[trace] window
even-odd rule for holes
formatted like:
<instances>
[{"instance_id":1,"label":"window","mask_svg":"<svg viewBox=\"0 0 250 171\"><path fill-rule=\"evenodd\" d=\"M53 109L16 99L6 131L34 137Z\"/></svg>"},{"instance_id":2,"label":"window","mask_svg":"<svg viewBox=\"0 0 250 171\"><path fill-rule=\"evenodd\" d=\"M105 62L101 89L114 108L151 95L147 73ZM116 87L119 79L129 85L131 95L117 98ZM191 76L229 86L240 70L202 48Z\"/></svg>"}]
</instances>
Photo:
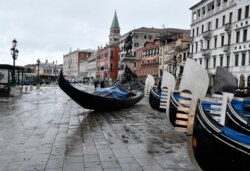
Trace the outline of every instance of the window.
<instances>
[{"instance_id":1,"label":"window","mask_svg":"<svg viewBox=\"0 0 250 171\"><path fill-rule=\"evenodd\" d=\"M183 56L183 61L186 61L186 53L184 53Z\"/></svg>"},{"instance_id":2,"label":"window","mask_svg":"<svg viewBox=\"0 0 250 171\"><path fill-rule=\"evenodd\" d=\"M244 53L242 53L242 58L241 65L244 66L245 66L245 64L246 54Z\"/></svg>"},{"instance_id":3,"label":"window","mask_svg":"<svg viewBox=\"0 0 250 171\"><path fill-rule=\"evenodd\" d=\"M217 17L216 22L216 28L218 28L219 19Z\"/></svg>"},{"instance_id":4,"label":"window","mask_svg":"<svg viewBox=\"0 0 250 171\"><path fill-rule=\"evenodd\" d=\"M240 31L237 31L236 34L236 43L239 43L240 39Z\"/></svg>"},{"instance_id":5,"label":"window","mask_svg":"<svg viewBox=\"0 0 250 171\"><path fill-rule=\"evenodd\" d=\"M217 37L214 37L214 48L217 48Z\"/></svg>"},{"instance_id":6,"label":"window","mask_svg":"<svg viewBox=\"0 0 250 171\"><path fill-rule=\"evenodd\" d=\"M242 9L240 9L242 8L238 9L238 21L242 19L241 18Z\"/></svg>"},{"instance_id":7,"label":"window","mask_svg":"<svg viewBox=\"0 0 250 171\"><path fill-rule=\"evenodd\" d=\"M198 43L196 41L195 45L197 45L195 47L197 53L198 51Z\"/></svg>"},{"instance_id":8,"label":"window","mask_svg":"<svg viewBox=\"0 0 250 171\"><path fill-rule=\"evenodd\" d=\"M221 47L225 46L224 45L224 35L221 35Z\"/></svg>"},{"instance_id":9,"label":"window","mask_svg":"<svg viewBox=\"0 0 250 171\"><path fill-rule=\"evenodd\" d=\"M205 12L205 7L206 6L202 7L202 13L204 16Z\"/></svg>"},{"instance_id":10,"label":"window","mask_svg":"<svg viewBox=\"0 0 250 171\"><path fill-rule=\"evenodd\" d=\"M134 47L139 47L139 43L134 43Z\"/></svg>"},{"instance_id":11,"label":"window","mask_svg":"<svg viewBox=\"0 0 250 171\"><path fill-rule=\"evenodd\" d=\"M230 56L227 56L227 67L229 67L230 61Z\"/></svg>"},{"instance_id":12,"label":"window","mask_svg":"<svg viewBox=\"0 0 250 171\"><path fill-rule=\"evenodd\" d=\"M202 34L204 31L204 25L202 25Z\"/></svg>"},{"instance_id":13,"label":"window","mask_svg":"<svg viewBox=\"0 0 250 171\"><path fill-rule=\"evenodd\" d=\"M195 35L194 34L195 30L193 28L192 33L193 38Z\"/></svg>"},{"instance_id":14,"label":"window","mask_svg":"<svg viewBox=\"0 0 250 171\"><path fill-rule=\"evenodd\" d=\"M216 68L216 57L214 57L213 60L213 68Z\"/></svg>"},{"instance_id":15,"label":"window","mask_svg":"<svg viewBox=\"0 0 250 171\"><path fill-rule=\"evenodd\" d=\"M211 22L208 22L207 25L207 30L210 31L211 29Z\"/></svg>"},{"instance_id":16,"label":"window","mask_svg":"<svg viewBox=\"0 0 250 171\"><path fill-rule=\"evenodd\" d=\"M199 27L197 27L197 31L196 34L198 37L199 33Z\"/></svg>"},{"instance_id":17,"label":"window","mask_svg":"<svg viewBox=\"0 0 250 171\"><path fill-rule=\"evenodd\" d=\"M245 7L245 18L248 18L249 16L249 5Z\"/></svg>"},{"instance_id":18,"label":"window","mask_svg":"<svg viewBox=\"0 0 250 171\"><path fill-rule=\"evenodd\" d=\"M144 39L147 39L147 35L144 35Z\"/></svg>"},{"instance_id":19,"label":"window","mask_svg":"<svg viewBox=\"0 0 250 171\"><path fill-rule=\"evenodd\" d=\"M209 59L207 57L206 62L206 69L208 69Z\"/></svg>"},{"instance_id":20,"label":"window","mask_svg":"<svg viewBox=\"0 0 250 171\"><path fill-rule=\"evenodd\" d=\"M210 40L207 40L207 49L210 49Z\"/></svg>"},{"instance_id":21,"label":"window","mask_svg":"<svg viewBox=\"0 0 250 171\"><path fill-rule=\"evenodd\" d=\"M247 41L247 29L244 29L243 32L243 42Z\"/></svg>"},{"instance_id":22,"label":"window","mask_svg":"<svg viewBox=\"0 0 250 171\"><path fill-rule=\"evenodd\" d=\"M220 59L220 65L222 68L223 64L223 56L221 54Z\"/></svg>"},{"instance_id":23,"label":"window","mask_svg":"<svg viewBox=\"0 0 250 171\"><path fill-rule=\"evenodd\" d=\"M233 12L232 11L229 15L229 23L232 23Z\"/></svg>"},{"instance_id":24,"label":"window","mask_svg":"<svg viewBox=\"0 0 250 171\"><path fill-rule=\"evenodd\" d=\"M221 0L217 0L217 7L220 7L221 3Z\"/></svg>"},{"instance_id":25,"label":"window","mask_svg":"<svg viewBox=\"0 0 250 171\"><path fill-rule=\"evenodd\" d=\"M226 25L225 24L225 21L226 17L224 14L222 21L222 26Z\"/></svg>"},{"instance_id":26,"label":"window","mask_svg":"<svg viewBox=\"0 0 250 171\"><path fill-rule=\"evenodd\" d=\"M232 44L231 43L231 34L228 34L228 45Z\"/></svg>"},{"instance_id":27,"label":"window","mask_svg":"<svg viewBox=\"0 0 250 171\"><path fill-rule=\"evenodd\" d=\"M202 40L200 41L201 43L200 51L204 50L203 49L203 41Z\"/></svg>"},{"instance_id":28,"label":"window","mask_svg":"<svg viewBox=\"0 0 250 171\"><path fill-rule=\"evenodd\" d=\"M202 58L200 58L200 59L199 62L200 60L200 65L202 65Z\"/></svg>"},{"instance_id":29,"label":"window","mask_svg":"<svg viewBox=\"0 0 250 171\"><path fill-rule=\"evenodd\" d=\"M239 58L238 54L235 54L235 66L238 66L238 56Z\"/></svg>"},{"instance_id":30,"label":"window","mask_svg":"<svg viewBox=\"0 0 250 171\"><path fill-rule=\"evenodd\" d=\"M113 56L113 51L111 49L111 54L110 58L113 58L114 54Z\"/></svg>"}]
</instances>

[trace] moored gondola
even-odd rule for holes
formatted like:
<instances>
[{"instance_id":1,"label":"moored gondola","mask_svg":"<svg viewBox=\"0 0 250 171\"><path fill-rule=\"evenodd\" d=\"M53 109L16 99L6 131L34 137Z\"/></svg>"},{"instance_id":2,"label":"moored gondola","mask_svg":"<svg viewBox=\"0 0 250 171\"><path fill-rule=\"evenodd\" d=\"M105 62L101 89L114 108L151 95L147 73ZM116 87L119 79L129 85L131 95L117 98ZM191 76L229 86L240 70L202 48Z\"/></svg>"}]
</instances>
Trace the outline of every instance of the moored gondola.
<instances>
[{"instance_id":1,"label":"moored gondola","mask_svg":"<svg viewBox=\"0 0 250 171\"><path fill-rule=\"evenodd\" d=\"M193 133L190 138L192 138L192 146L195 158L202 170L238 170L242 168L248 168L250 159L250 136L237 132L234 130L222 125L217 121L208 113L204 109L200 100L197 105L195 118L193 128Z\"/></svg>"},{"instance_id":2,"label":"moored gondola","mask_svg":"<svg viewBox=\"0 0 250 171\"><path fill-rule=\"evenodd\" d=\"M225 120L225 124L229 127L239 132L241 132L245 134L250 135L250 112L249 107L250 103L250 99L246 98L234 98L233 100L229 101L229 103L227 105L227 111Z\"/></svg>"},{"instance_id":3,"label":"moored gondola","mask_svg":"<svg viewBox=\"0 0 250 171\"><path fill-rule=\"evenodd\" d=\"M153 86L150 91L149 98L149 103L152 108L161 112L165 112L166 110L167 109L161 108L160 107L160 102L161 90L158 89L157 86Z\"/></svg>"},{"instance_id":4,"label":"moored gondola","mask_svg":"<svg viewBox=\"0 0 250 171\"><path fill-rule=\"evenodd\" d=\"M170 100L170 96L175 88L176 81L173 75L165 71L164 71L162 76L158 78L157 77L156 84L153 88L152 86L149 97L149 102L150 106L154 109L162 112L166 112L166 108L167 110L169 108Z\"/></svg>"},{"instance_id":5,"label":"moored gondola","mask_svg":"<svg viewBox=\"0 0 250 171\"><path fill-rule=\"evenodd\" d=\"M231 100L236 90L237 84L236 78L227 70L221 67L217 67L216 70L216 72L214 80L213 88L211 89L211 93L210 97L202 98L203 99L205 104L210 103L212 104L215 101L219 101L220 98L223 98L222 93L226 94L227 97L224 96L225 100ZM177 109L179 106L184 106L179 103L179 99L180 100L186 99L180 96L180 91L177 91L177 90L172 94L171 94L169 118L172 125L175 126L175 122ZM226 109L226 107L226 106L223 106L225 109L220 109L223 113Z\"/></svg>"},{"instance_id":6,"label":"moored gondola","mask_svg":"<svg viewBox=\"0 0 250 171\"><path fill-rule=\"evenodd\" d=\"M60 73L59 80L58 82L61 89L71 98L77 103L84 108L99 111L104 111L117 110L126 108L130 107L134 105L143 99L144 95L144 91L140 89L131 91L128 91L124 89L114 86L116 87L112 87L105 89L100 89L100 91L96 91L93 93L89 93L85 91L79 90L73 86L66 80L64 78L62 70Z\"/></svg>"},{"instance_id":7,"label":"moored gondola","mask_svg":"<svg viewBox=\"0 0 250 171\"><path fill-rule=\"evenodd\" d=\"M160 78L157 78L156 82L156 86L155 84L150 90L149 97L149 103L152 108L161 112L165 112L167 110L163 108L160 108L161 91L161 87L162 77L158 77Z\"/></svg>"}]
</instances>

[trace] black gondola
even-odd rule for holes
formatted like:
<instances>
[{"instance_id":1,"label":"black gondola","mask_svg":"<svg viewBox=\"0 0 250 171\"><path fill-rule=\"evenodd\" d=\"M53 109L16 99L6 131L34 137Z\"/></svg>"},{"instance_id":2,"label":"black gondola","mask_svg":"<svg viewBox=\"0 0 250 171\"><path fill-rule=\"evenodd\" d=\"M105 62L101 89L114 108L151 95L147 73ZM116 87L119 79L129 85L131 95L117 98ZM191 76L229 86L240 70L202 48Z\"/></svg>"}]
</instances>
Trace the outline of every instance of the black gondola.
<instances>
[{"instance_id":1,"label":"black gondola","mask_svg":"<svg viewBox=\"0 0 250 171\"><path fill-rule=\"evenodd\" d=\"M196 114L193 127L193 134L188 138L192 139L192 145L193 151L195 158L202 170L238 170L249 167L250 155L250 136L237 132L234 130L220 124L208 113L204 110L201 101L197 102Z\"/></svg>"},{"instance_id":2,"label":"black gondola","mask_svg":"<svg viewBox=\"0 0 250 171\"><path fill-rule=\"evenodd\" d=\"M217 67L215 76L213 88L211 90L211 94L215 95L216 96L215 94L221 94L224 92L234 94L236 90L237 85L237 81L235 77L227 70L221 67ZM177 108L183 105L180 105L179 100L185 100L185 98L181 97L179 91L175 91L175 92L171 94L170 106L169 113L169 118L171 123L175 128L175 124Z\"/></svg>"},{"instance_id":3,"label":"black gondola","mask_svg":"<svg viewBox=\"0 0 250 171\"><path fill-rule=\"evenodd\" d=\"M149 103L152 108L161 112L166 112L166 109L162 108L160 108L161 90L158 89L157 86L155 86L151 88L149 96Z\"/></svg>"},{"instance_id":4,"label":"black gondola","mask_svg":"<svg viewBox=\"0 0 250 171\"><path fill-rule=\"evenodd\" d=\"M248 135L250 135L250 111L249 109L250 101L247 97L246 99L240 99L236 98L232 100L227 104L227 111L225 120L225 124L229 127L233 129Z\"/></svg>"},{"instance_id":5,"label":"black gondola","mask_svg":"<svg viewBox=\"0 0 250 171\"><path fill-rule=\"evenodd\" d=\"M152 108L159 111L164 112L167 110L165 108L161 108L160 106L161 102L160 99L161 101L161 87L162 77L158 77L160 78L157 78L156 83L157 84L153 86L150 91L149 96L149 103Z\"/></svg>"},{"instance_id":6,"label":"black gondola","mask_svg":"<svg viewBox=\"0 0 250 171\"><path fill-rule=\"evenodd\" d=\"M172 92L173 92L175 88L176 82L175 78L171 73L164 71L162 76L156 79L156 85L151 88L149 98L149 102L150 106L154 109L162 112L166 112L169 107L170 102L170 96Z\"/></svg>"},{"instance_id":7,"label":"black gondola","mask_svg":"<svg viewBox=\"0 0 250 171\"><path fill-rule=\"evenodd\" d=\"M62 70L60 73L59 80L59 85L62 90L77 103L84 108L99 111L104 111L117 110L130 107L134 105L143 99L144 95L144 91L143 91L139 89L128 92L128 97L123 99L119 98L103 96L100 96L98 92L90 93L83 91L79 90L73 86L66 80L64 78Z\"/></svg>"}]
</instances>

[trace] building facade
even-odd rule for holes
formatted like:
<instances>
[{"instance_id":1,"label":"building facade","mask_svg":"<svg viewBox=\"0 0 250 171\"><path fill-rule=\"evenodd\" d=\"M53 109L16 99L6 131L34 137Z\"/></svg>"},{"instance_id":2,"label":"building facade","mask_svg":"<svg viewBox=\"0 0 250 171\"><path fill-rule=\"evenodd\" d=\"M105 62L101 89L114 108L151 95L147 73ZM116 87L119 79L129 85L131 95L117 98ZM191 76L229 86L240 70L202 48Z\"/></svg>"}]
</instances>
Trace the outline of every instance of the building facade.
<instances>
[{"instance_id":1,"label":"building facade","mask_svg":"<svg viewBox=\"0 0 250 171\"><path fill-rule=\"evenodd\" d=\"M80 74L79 76L80 68L80 61L87 61L91 54L92 54L93 50L81 50L77 49L77 50L71 52L71 51L67 54L63 55L63 68L64 74L68 76L76 79L80 79Z\"/></svg>"},{"instance_id":2,"label":"building facade","mask_svg":"<svg viewBox=\"0 0 250 171\"><path fill-rule=\"evenodd\" d=\"M42 83L49 83L53 81L56 81L58 77L59 72L62 68L62 65L57 65L54 61L51 63L47 61L49 60L47 60L44 62L41 61L38 68L38 66L36 63L36 73L35 71L36 76L38 76L38 72L39 72L39 76L41 84Z\"/></svg>"},{"instance_id":3,"label":"building facade","mask_svg":"<svg viewBox=\"0 0 250 171\"><path fill-rule=\"evenodd\" d=\"M143 49L142 50L142 57L141 66L139 70L141 70L142 74L142 78L145 79L146 79L147 75L150 74L154 77L156 78L158 77L159 59L159 52L160 42L158 39L154 39L156 40L146 42Z\"/></svg>"},{"instance_id":4,"label":"building facade","mask_svg":"<svg viewBox=\"0 0 250 171\"><path fill-rule=\"evenodd\" d=\"M94 51L88 59L87 70L87 74L88 72L87 77L97 78L96 77L96 57L97 51Z\"/></svg>"},{"instance_id":5,"label":"building facade","mask_svg":"<svg viewBox=\"0 0 250 171\"><path fill-rule=\"evenodd\" d=\"M110 78L113 80L115 80L117 78L118 74L118 61L119 49L117 45L113 46L114 45L107 45L107 46L99 50L96 55L96 77L100 79L109 78Z\"/></svg>"},{"instance_id":6,"label":"building facade","mask_svg":"<svg viewBox=\"0 0 250 171\"><path fill-rule=\"evenodd\" d=\"M244 86L250 86L250 21L249 0L203 0L190 8L192 11L191 38L190 50L192 58L201 64L208 71L210 78L210 83L212 84L217 65L223 67L229 70L238 80L238 84L243 82Z\"/></svg>"},{"instance_id":7,"label":"building facade","mask_svg":"<svg viewBox=\"0 0 250 171\"><path fill-rule=\"evenodd\" d=\"M130 31L122 36L120 40L120 46L119 44L120 49L120 53L119 54L120 58L119 69L123 70L124 64L123 62L125 58L124 43L126 38L131 31L133 33L133 37L132 56L135 58L133 66L134 66L133 70L138 73L138 59L137 50L141 48L144 48L145 43L150 41L159 40L160 42L160 46L164 46L166 44L179 38L188 37L190 36L190 30L181 29L173 28L166 28L160 29L154 28L140 27L142 28L135 29ZM159 63L162 67L159 67L158 75L160 76L162 74L163 64L160 60Z\"/></svg>"}]
</instances>

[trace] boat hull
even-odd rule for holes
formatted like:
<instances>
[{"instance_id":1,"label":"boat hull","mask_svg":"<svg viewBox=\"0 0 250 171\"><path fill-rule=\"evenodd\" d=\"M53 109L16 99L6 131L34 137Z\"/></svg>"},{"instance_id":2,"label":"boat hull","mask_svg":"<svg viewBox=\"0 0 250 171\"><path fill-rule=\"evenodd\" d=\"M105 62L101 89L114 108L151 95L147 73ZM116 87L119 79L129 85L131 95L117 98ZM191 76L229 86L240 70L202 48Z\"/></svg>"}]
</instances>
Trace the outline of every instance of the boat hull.
<instances>
[{"instance_id":1,"label":"boat hull","mask_svg":"<svg viewBox=\"0 0 250 171\"><path fill-rule=\"evenodd\" d=\"M245 168L249 167L250 155L250 146L239 142L230 138L223 133L222 126L216 121L207 113L203 110L200 101L196 110L196 115L194 123L193 132L193 150L195 158L198 163L203 170L238 170L241 168Z\"/></svg>"},{"instance_id":2,"label":"boat hull","mask_svg":"<svg viewBox=\"0 0 250 171\"><path fill-rule=\"evenodd\" d=\"M152 108L161 112L166 112L166 109L164 109L160 108L160 97L161 91L157 90L157 87L152 87L150 91L149 98L149 103Z\"/></svg>"},{"instance_id":3,"label":"boat hull","mask_svg":"<svg viewBox=\"0 0 250 171\"><path fill-rule=\"evenodd\" d=\"M121 99L116 99L108 97L105 97L94 95L90 93L83 91L77 89L73 86L66 80L65 80L63 75L61 71L59 78L59 82L58 82L61 89L71 98L77 103L84 108L99 111L104 111L117 110L130 107L134 105L143 99L144 95L144 92L139 90L135 91L134 90L135 96L120 100Z\"/></svg>"},{"instance_id":4,"label":"boat hull","mask_svg":"<svg viewBox=\"0 0 250 171\"><path fill-rule=\"evenodd\" d=\"M227 106L227 111L225 120L225 124L229 127L237 131L245 134L250 135L250 121L249 117L244 116L244 114L235 110L230 102L229 102Z\"/></svg>"}]
</instances>

